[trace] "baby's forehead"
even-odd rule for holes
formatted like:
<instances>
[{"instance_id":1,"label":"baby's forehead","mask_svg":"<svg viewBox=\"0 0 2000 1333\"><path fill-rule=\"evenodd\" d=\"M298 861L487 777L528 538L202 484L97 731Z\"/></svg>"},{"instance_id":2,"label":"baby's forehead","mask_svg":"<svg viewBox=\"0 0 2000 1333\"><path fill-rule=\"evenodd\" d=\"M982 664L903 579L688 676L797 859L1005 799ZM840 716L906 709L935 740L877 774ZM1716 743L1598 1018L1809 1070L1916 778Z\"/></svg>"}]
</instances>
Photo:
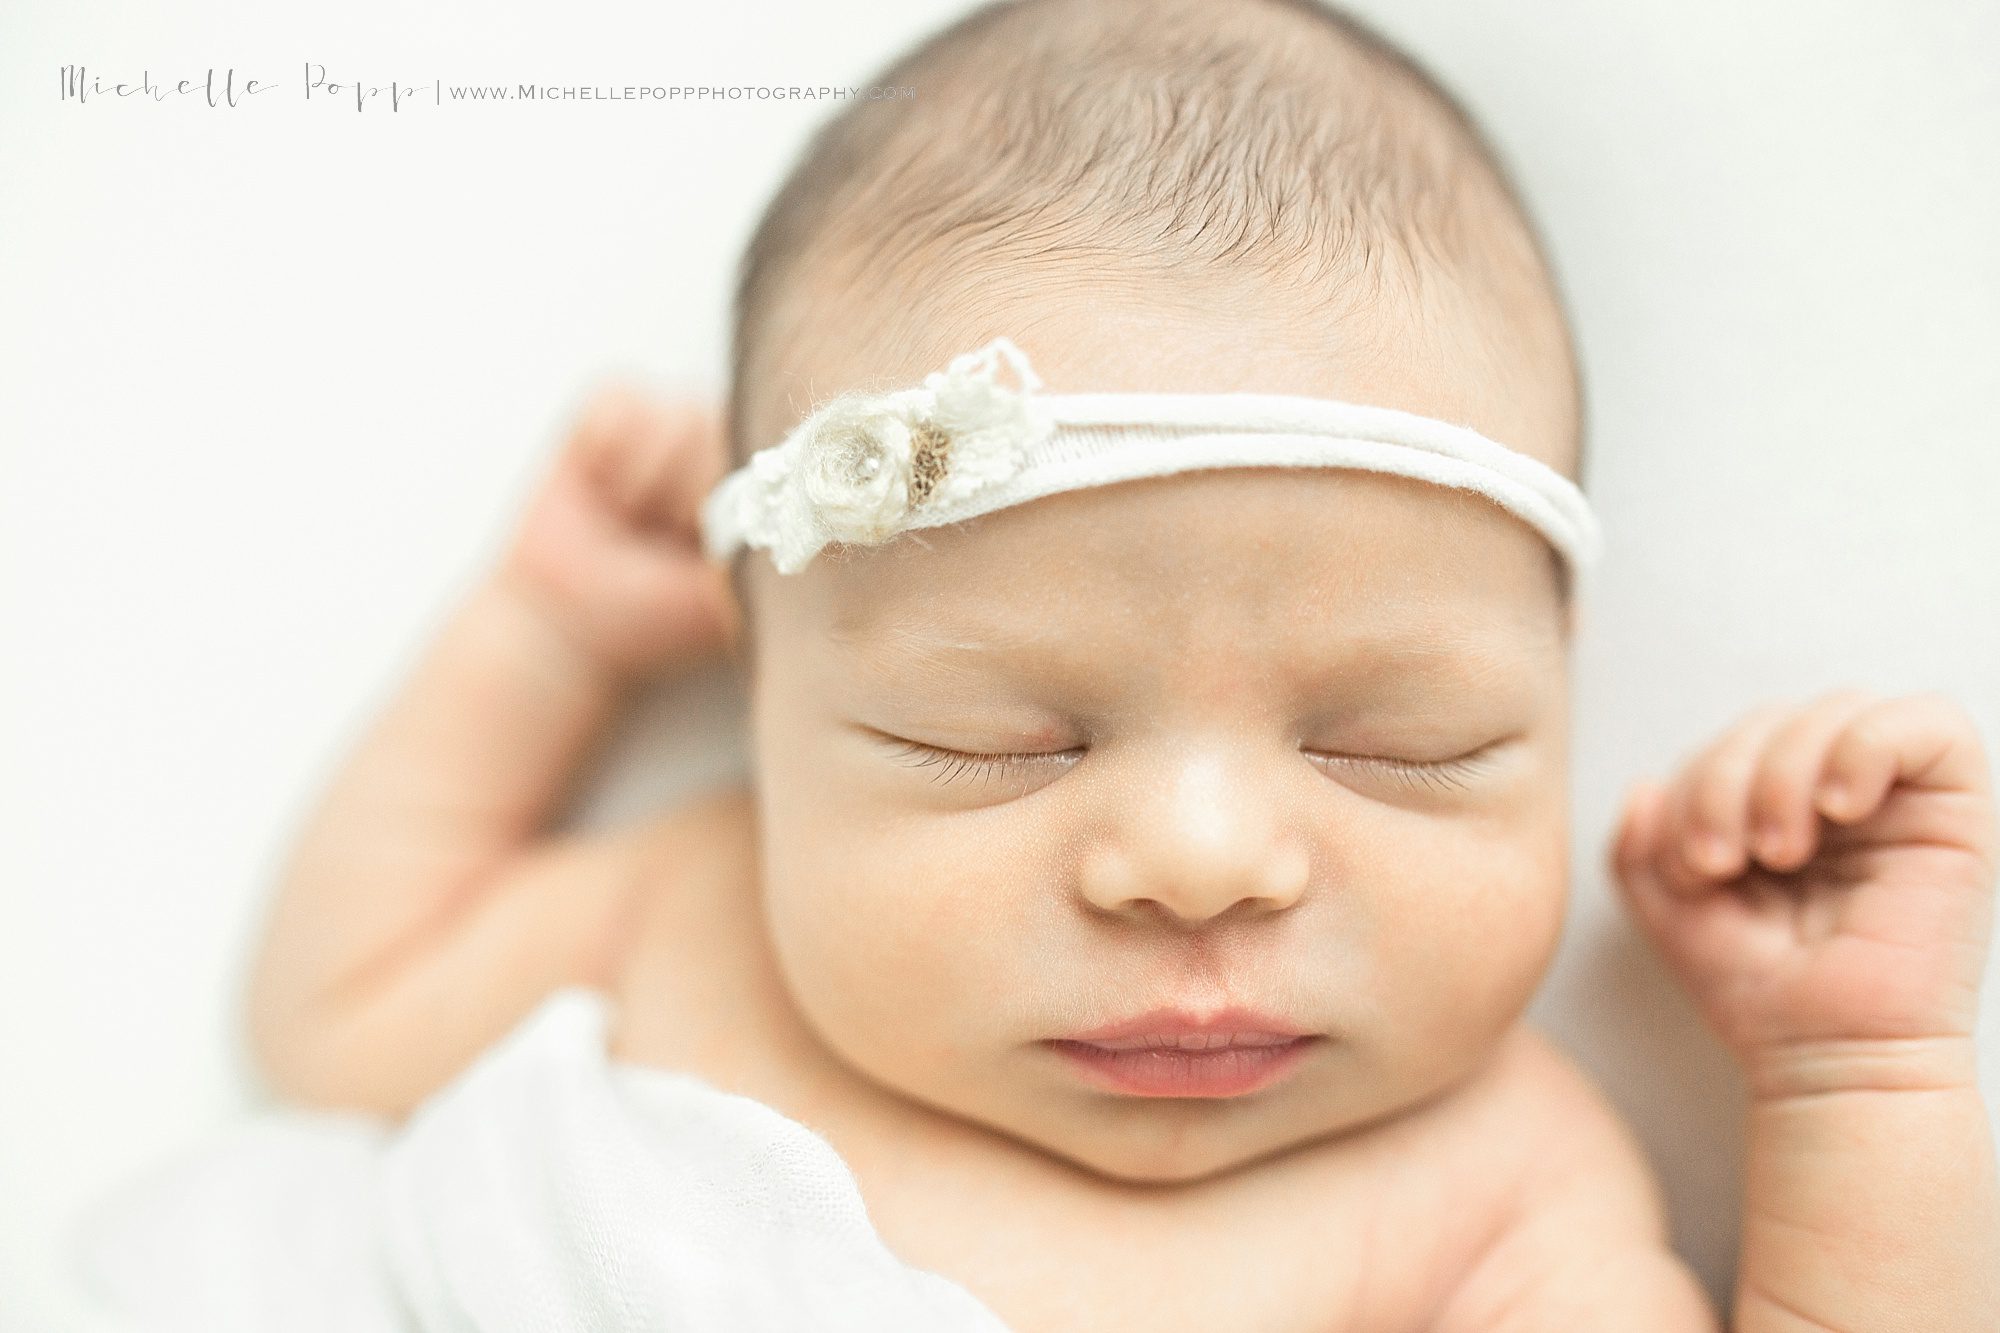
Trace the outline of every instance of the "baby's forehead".
<instances>
[{"instance_id":1,"label":"baby's forehead","mask_svg":"<svg viewBox=\"0 0 2000 1333\"><path fill-rule=\"evenodd\" d=\"M1544 536L1482 495L1405 476L1344 467L1218 466L1073 489L1004 507L964 521L908 531L876 548L847 547L829 564L831 593L841 602L928 595L946 589L1001 599L1019 593L1034 599L1098 591L1114 599L1150 592L1149 602L1167 599L1282 605L1308 598L1359 615L1406 601L1453 605L1461 615L1483 602L1505 603L1537 586L1552 551Z\"/></svg>"},{"instance_id":2,"label":"baby's forehead","mask_svg":"<svg viewBox=\"0 0 2000 1333\"><path fill-rule=\"evenodd\" d=\"M1145 666L1201 658L1301 681L1410 673L1430 678L1468 681L1499 671L1538 669L1549 644L1515 618L1449 621L1402 608L1369 620L1228 615L1167 618L1138 614L1119 618L1094 616L1062 599L1018 598L1001 605L942 592L922 603L873 604L869 613L838 616L822 638L840 664L898 679L942 668L1135 672Z\"/></svg>"},{"instance_id":3,"label":"baby's forehead","mask_svg":"<svg viewBox=\"0 0 2000 1333\"><path fill-rule=\"evenodd\" d=\"M843 655L1115 660L1165 649L1240 654L1248 661L1476 663L1541 655L1559 638L1550 589L1548 547L1539 535L1483 498L1404 478L1357 471L1235 468L1198 471L1053 495L946 527L908 532L878 548L843 548L805 574L799 591L813 603L807 618Z\"/></svg>"}]
</instances>

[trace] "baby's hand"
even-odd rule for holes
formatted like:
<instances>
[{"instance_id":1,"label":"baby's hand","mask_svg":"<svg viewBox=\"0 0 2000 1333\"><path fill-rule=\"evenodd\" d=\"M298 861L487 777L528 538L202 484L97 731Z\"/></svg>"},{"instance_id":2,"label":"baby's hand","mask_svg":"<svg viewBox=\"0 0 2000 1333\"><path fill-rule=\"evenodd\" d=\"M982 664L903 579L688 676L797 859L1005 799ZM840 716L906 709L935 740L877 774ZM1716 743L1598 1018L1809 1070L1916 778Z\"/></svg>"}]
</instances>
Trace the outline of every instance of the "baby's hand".
<instances>
[{"instance_id":1,"label":"baby's hand","mask_svg":"<svg viewBox=\"0 0 2000 1333\"><path fill-rule=\"evenodd\" d=\"M656 400L631 387L611 384L592 397L536 493L503 560L499 576L541 608L569 638L595 659L623 677L649 674L670 664L691 665L721 652L737 633L737 614L725 567L705 559L699 544L698 506L724 471L725 449L717 413L696 398Z\"/></svg>"},{"instance_id":2,"label":"baby's hand","mask_svg":"<svg viewBox=\"0 0 2000 1333\"><path fill-rule=\"evenodd\" d=\"M1989 768L1974 724L1951 700L1935 693L1885 699L1849 689L1800 706L1771 705L1756 711L1701 752L1668 787L1646 781L1633 788L1613 850L1614 874L1628 905L1759 1090L1810 1071L1815 1084L1907 1070L1911 1054L1935 1050L1969 1057L1992 914L1997 834Z\"/></svg>"}]
</instances>

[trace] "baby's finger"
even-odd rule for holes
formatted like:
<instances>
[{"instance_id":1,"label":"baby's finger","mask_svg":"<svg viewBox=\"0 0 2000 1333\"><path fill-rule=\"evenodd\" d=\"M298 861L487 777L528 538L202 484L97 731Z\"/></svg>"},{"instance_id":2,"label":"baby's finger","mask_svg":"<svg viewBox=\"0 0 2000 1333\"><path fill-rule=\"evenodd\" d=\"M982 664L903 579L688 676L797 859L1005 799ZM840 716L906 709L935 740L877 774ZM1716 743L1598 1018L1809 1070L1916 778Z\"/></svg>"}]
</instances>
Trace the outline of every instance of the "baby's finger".
<instances>
[{"instance_id":1,"label":"baby's finger","mask_svg":"<svg viewBox=\"0 0 2000 1333\"><path fill-rule=\"evenodd\" d=\"M585 469L622 512L656 525L689 526L700 497L722 476L725 450L718 414L704 399L689 393L661 398L625 382L612 382L595 391L581 415L570 442Z\"/></svg>"},{"instance_id":2,"label":"baby's finger","mask_svg":"<svg viewBox=\"0 0 2000 1333\"><path fill-rule=\"evenodd\" d=\"M1804 865L1818 850L1820 831L1814 800L1832 743L1852 721L1874 707L1879 697L1858 689L1841 689L1825 693L1775 731L1762 752L1749 787L1747 807L1749 851L1772 871L1792 871Z\"/></svg>"},{"instance_id":3,"label":"baby's finger","mask_svg":"<svg viewBox=\"0 0 2000 1333\"><path fill-rule=\"evenodd\" d=\"M632 511L650 524L666 525L691 534L697 529L699 504L725 473L726 444L719 412L705 400L683 395L655 403L649 425L653 446L644 452L637 468L638 482L631 499Z\"/></svg>"},{"instance_id":4,"label":"baby's finger","mask_svg":"<svg viewBox=\"0 0 2000 1333\"><path fill-rule=\"evenodd\" d=\"M1722 734L1685 767L1677 781L1668 807L1665 854L1673 858L1676 882L1683 892L1700 892L1717 880L1734 878L1745 869L1745 810L1748 788L1769 736L1796 712L1793 704L1775 701L1759 707Z\"/></svg>"},{"instance_id":5,"label":"baby's finger","mask_svg":"<svg viewBox=\"0 0 2000 1333\"><path fill-rule=\"evenodd\" d=\"M585 472L595 480L617 487L621 480L617 474L623 442L642 430L652 406L647 394L634 384L616 379L593 388L577 415L565 448L582 462Z\"/></svg>"},{"instance_id":6,"label":"baby's finger","mask_svg":"<svg viewBox=\"0 0 2000 1333\"><path fill-rule=\"evenodd\" d=\"M1669 793L1660 783L1642 782L1634 786L1611 856L1612 879L1622 901L1684 983L1699 992L1748 958L1760 963L1759 954L1768 955L1773 932L1758 918L1771 915L1768 906L1742 897L1731 887L1693 896L1672 882L1665 869L1668 864L1665 824Z\"/></svg>"},{"instance_id":7,"label":"baby's finger","mask_svg":"<svg viewBox=\"0 0 2000 1333\"><path fill-rule=\"evenodd\" d=\"M1668 901L1673 893L1662 874L1657 850L1668 794L1662 784L1643 780L1632 786L1610 850L1611 878L1625 904L1649 934L1657 936L1664 928L1671 909Z\"/></svg>"},{"instance_id":8,"label":"baby's finger","mask_svg":"<svg viewBox=\"0 0 2000 1333\"><path fill-rule=\"evenodd\" d=\"M1986 794L1991 788L1991 770L1977 728L1964 710L1946 695L1927 693L1882 700L1851 719L1830 745L1816 794L1817 808L1838 823L1852 824L1875 813L1896 783L1930 791Z\"/></svg>"}]
</instances>

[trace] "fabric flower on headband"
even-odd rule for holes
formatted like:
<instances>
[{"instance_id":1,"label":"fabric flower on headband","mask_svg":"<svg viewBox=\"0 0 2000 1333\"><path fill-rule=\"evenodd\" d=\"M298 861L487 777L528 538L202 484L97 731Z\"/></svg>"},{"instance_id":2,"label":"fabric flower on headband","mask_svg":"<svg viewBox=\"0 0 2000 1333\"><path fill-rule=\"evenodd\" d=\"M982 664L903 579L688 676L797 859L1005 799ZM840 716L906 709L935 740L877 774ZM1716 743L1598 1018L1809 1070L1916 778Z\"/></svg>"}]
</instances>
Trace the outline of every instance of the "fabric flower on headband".
<instances>
[{"instance_id":1,"label":"fabric flower on headband","mask_svg":"<svg viewBox=\"0 0 2000 1333\"><path fill-rule=\"evenodd\" d=\"M1000 338L927 376L921 387L883 394L851 393L837 397L812 413L780 446L753 455L750 472L757 485L737 521L770 540L779 571L793 572L829 541L874 545L899 532L914 510L959 502L1017 473L1030 447L1046 439L1053 425L1029 399L1041 382L1012 340ZM1013 370L1019 389L999 383L1002 365Z\"/></svg>"},{"instance_id":2,"label":"fabric flower on headband","mask_svg":"<svg viewBox=\"0 0 2000 1333\"><path fill-rule=\"evenodd\" d=\"M817 417L798 465L805 497L821 527L836 541L873 542L891 530L912 505L919 456L928 472L939 449L936 430L906 406L878 406L857 398L832 402Z\"/></svg>"}]
</instances>

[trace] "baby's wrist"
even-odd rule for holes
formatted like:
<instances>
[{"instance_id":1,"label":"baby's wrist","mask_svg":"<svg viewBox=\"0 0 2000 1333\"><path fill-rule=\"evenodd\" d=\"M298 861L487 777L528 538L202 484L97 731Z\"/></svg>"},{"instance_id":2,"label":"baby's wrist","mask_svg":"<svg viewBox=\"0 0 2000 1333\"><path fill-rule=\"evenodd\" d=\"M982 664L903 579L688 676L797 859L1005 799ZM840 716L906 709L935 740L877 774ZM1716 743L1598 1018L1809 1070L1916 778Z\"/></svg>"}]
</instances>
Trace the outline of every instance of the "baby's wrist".
<instances>
[{"instance_id":1,"label":"baby's wrist","mask_svg":"<svg viewBox=\"0 0 2000 1333\"><path fill-rule=\"evenodd\" d=\"M1777 1043L1740 1053L1753 1105L1843 1093L1979 1091L1977 1045L1971 1033L1955 1033L1921 1037L1822 1039Z\"/></svg>"}]
</instances>

